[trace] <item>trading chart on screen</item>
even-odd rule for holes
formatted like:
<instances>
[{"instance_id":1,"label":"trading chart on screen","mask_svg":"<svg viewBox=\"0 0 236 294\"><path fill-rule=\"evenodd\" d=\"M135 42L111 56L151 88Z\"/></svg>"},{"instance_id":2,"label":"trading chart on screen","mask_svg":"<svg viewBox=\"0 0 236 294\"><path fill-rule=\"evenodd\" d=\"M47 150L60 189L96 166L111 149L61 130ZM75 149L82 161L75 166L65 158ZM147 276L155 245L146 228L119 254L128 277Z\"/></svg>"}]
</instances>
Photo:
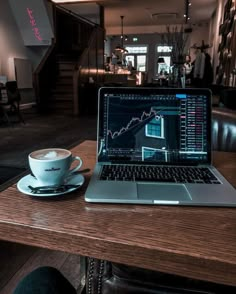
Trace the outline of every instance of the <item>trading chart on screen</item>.
<instances>
[{"instance_id":1,"label":"trading chart on screen","mask_svg":"<svg viewBox=\"0 0 236 294\"><path fill-rule=\"evenodd\" d=\"M183 161L187 159L197 160L205 158L207 153L207 130L206 121L207 110L204 96L197 97L180 94L159 95L141 94L106 94L104 98L103 111L103 120L102 129L100 133L101 145L100 156L115 160L122 160L156 162L176 162Z\"/></svg>"}]
</instances>

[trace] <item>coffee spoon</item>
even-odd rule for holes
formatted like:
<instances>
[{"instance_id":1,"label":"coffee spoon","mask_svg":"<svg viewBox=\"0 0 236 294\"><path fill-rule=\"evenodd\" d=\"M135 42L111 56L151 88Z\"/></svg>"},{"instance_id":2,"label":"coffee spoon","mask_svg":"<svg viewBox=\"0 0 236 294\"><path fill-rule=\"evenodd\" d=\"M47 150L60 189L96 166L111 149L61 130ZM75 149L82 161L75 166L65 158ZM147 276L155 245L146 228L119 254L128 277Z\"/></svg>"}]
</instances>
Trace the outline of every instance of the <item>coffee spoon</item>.
<instances>
[{"instance_id":1,"label":"coffee spoon","mask_svg":"<svg viewBox=\"0 0 236 294\"><path fill-rule=\"evenodd\" d=\"M46 186L32 187L30 184L28 187L31 191L32 193L36 194L53 193L59 193L64 192L72 188L77 188L81 186L82 185L65 184L63 185Z\"/></svg>"}]
</instances>

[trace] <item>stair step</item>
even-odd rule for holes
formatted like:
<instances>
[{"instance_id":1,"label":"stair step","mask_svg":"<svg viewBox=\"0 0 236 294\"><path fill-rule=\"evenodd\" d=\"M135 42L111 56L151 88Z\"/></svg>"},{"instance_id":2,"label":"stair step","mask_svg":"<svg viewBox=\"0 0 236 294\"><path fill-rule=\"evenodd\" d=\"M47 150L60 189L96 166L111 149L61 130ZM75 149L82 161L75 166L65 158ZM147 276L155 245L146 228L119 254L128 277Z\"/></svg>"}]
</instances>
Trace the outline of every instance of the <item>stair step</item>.
<instances>
[{"instance_id":1,"label":"stair step","mask_svg":"<svg viewBox=\"0 0 236 294\"><path fill-rule=\"evenodd\" d=\"M49 112L50 110L54 112L52 113L59 114L60 114L72 116L74 115L74 112L72 108L67 109L63 108L59 108L51 107L50 109L49 107Z\"/></svg>"},{"instance_id":2,"label":"stair step","mask_svg":"<svg viewBox=\"0 0 236 294\"><path fill-rule=\"evenodd\" d=\"M73 95L64 95L52 94L50 98L50 101L73 101Z\"/></svg>"},{"instance_id":3,"label":"stair step","mask_svg":"<svg viewBox=\"0 0 236 294\"><path fill-rule=\"evenodd\" d=\"M73 101L73 95L71 94L63 95L52 93L51 96L50 100L54 100L55 102L55 100L64 101Z\"/></svg>"},{"instance_id":4,"label":"stair step","mask_svg":"<svg viewBox=\"0 0 236 294\"><path fill-rule=\"evenodd\" d=\"M68 114L73 115L74 111L73 108L73 104L72 102L68 102L62 101L61 103L57 101L58 102L51 103L53 102L49 103L49 109L52 109L53 111L54 112L60 114L58 113L65 114L65 113Z\"/></svg>"},{"instance_id":5,"label":"stair step","mask_svg":"<svg viewBox=\"0 0 236 294\"><path fill-rule=\"evenodd\" d=\"M58 59L57 64L58 70L58 74L56 82L53 89L51 89L51 96L49 100L49 107L53 112L58 113L73 115L74 113L73 106L74 108L73 83L73 75L77 65L78 58L72 60L71 56L66 56L62 55L57 57Z\"/></svg>"},{"instance_id":6,"label":"stair step","mask_svg":"<svg viewBox=\"0 0 236 294\"><path fill-rule=\"evenodd\" d=\"M70 77L59 77L57 81L56 82L56 87L58 86L62 86L62 85L66 86L70 86L73 87L73 79Z\"/></svg>"},{"instance_id":7,"label":"stair step","mask_svg":"<svg viewBox=\"0 0 236 294\"><path fill-rule=\"evenodd\" d=\"M70 62L58 62L58 66L59 70L74 70L76 66L76 63L72 62L68 63Z\"/></svg>"},{"instance_id":8,"label":"stair step","mask_svg":"<svg viewBox=\"0 0 236 294\"><path fill-rule=\"evenodd\" d=\"M63 94L63 93L67 94L70 93L68 94L73 94L73 86L71 85L64 85L58 84L60 85L56 85L56 87L51 90L53 94L54 93L58 93Z\"/></svg>"},{"instance_id":9,"label":"stair step","mask_svg":"<svg viewBox=\"0 0 236 294\"><path fill-rule=\"evenodd\" d=\"M70 100L66 99L62 100L64 99L53 99L53 98L49 100L49 104L53 106L61 108L62 107L69 108L73 107L73 101L71 98Z\"/></svg>"},{"instance_id":10,"label":"stair step","mask_svg":"<svg viewBox=\"0 0 236 294\"><path fill-rule=\"evenodd\" d=\"M57 54L56 58L57 58L58 61L65 62L77 62L80 55L78 51L76 54L71 54L73 53L67 54ZM81 52L82 54L82 51Z\"/></svg>"},{"instance_id":11,"label":"stair step","mask_svg":"<svg viewBox=\"0 0 236 294\"><path fill-rule=\"evenodd\" d=\"M73 106L71 105L66 106L65 104L55 104L57 105L52 105L53 109L61 110L65 110L66 111L71 110L72 113L73 109Z\"/></svg>"},{"instance_id":12,"label":"stair step","mask_svg":"<svg viewBox=\"0 0 236 294\"><path fill-rule=\"evenodd\" d=\"M73 73L75 72L72 71L64 70L60 70L58 76L59 78L64 77L71 77L72 78L73 77Z\"/></svg>"}]
</instances>

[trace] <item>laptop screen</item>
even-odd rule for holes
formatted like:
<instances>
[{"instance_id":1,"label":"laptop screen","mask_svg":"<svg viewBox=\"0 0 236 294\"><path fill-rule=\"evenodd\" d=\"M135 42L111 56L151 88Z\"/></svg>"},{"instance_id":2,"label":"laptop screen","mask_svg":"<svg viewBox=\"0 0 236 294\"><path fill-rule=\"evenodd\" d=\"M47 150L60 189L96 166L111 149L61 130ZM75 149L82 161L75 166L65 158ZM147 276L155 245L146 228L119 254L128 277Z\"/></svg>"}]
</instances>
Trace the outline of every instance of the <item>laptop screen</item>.
<instances>
[{"instance_id":1,"label":"laptop screen","mask_svg":"<svg viewBox=\"0 0 236 294\"><path fill-rule=\"evenodd\" d=\"M210 163L211 159L211 92L206 89L141 88L143 87L129 88L118 87L114 88L104 87L99 90L98 153L98 161L109 162L122 162L156 164L203 164Z\"/></svg>"}]
</instances>

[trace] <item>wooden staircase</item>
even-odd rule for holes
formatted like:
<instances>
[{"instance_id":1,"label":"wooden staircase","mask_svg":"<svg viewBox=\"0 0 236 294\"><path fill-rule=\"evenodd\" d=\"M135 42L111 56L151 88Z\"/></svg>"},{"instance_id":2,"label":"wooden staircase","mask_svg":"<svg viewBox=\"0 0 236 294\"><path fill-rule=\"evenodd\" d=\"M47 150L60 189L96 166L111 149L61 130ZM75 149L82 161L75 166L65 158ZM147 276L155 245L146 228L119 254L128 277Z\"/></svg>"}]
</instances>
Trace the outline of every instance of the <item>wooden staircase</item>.
<instances>
[{"instance_id":1,"label":"wooden staircase","mask_svg":"<svg viewBox=\"0 0 236 294\"><path fill-rule=\"evenodd\" d=\"M70 115L73 115L73 107L74 109L73 100L73 75L76 65L76 61L74 60L67 60L60 58L58 58L57 65L58 72L55 83L54 87L51 90L49 109L53 110L54 113Z\"/></svg>"},{"instance_id":2,"label":"wooden staircase","mask_svg":"<svg viewBox=\"0 0 236 294\"><path fill-rule=\"evenodd\" d=\"M38 109L40 113L56 113L77 116L83 114L84 104L89 103L87 100L87 89L83 86L88 82L91 75L96 83L101 81L103 72L104 44L105 31L103 26L104 24L104 12L102 8L100 10L100 20L101 26L93 22L58 5L53 5L55 20L55 38L52 39L52 44L49 48L35 71L33 76L34 82L35 93Z\"/></svg>"}]
</instances>

